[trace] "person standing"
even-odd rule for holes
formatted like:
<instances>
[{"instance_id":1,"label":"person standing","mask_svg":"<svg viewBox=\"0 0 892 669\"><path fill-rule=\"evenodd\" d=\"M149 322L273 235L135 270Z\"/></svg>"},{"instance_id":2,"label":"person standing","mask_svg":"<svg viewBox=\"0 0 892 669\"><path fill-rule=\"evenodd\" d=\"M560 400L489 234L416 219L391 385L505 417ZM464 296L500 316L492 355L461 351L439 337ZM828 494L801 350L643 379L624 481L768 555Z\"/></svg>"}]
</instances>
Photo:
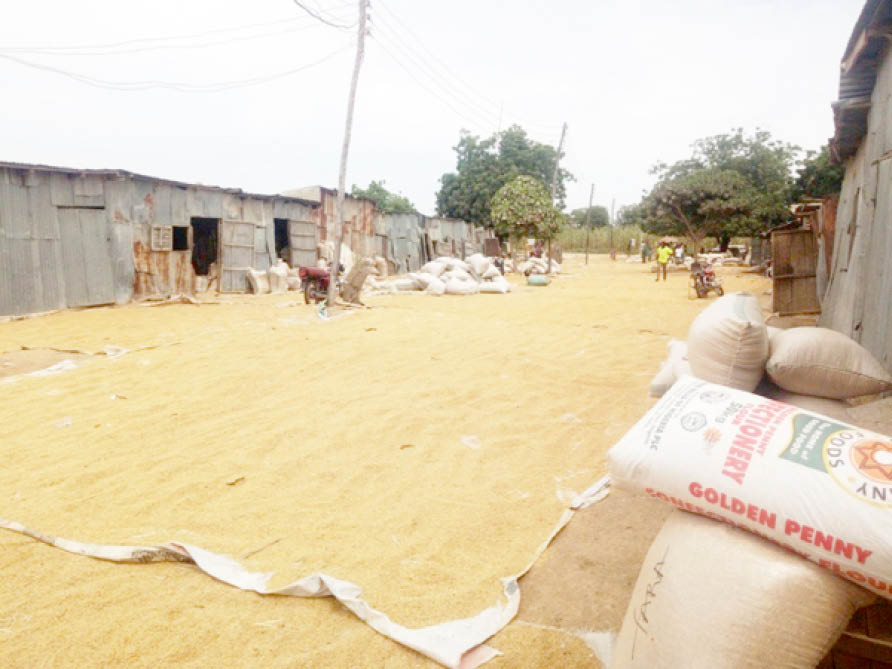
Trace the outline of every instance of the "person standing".
<instances>
[{"instance_id":1,"label":"person standing","mask_svg":"<svg viewBox=\"0 0 892 669\"><path fill-rule=\"evenodd\" d=\"M661 242L661 243L656 252L657 266L657 274L656 281L660 281L660 274L662 271L662 277L664 281L667 279L667 266L670 259L673 255L673 250L668 242Z\"/></svg>"},{"instance_id":2,"label":"person standing","mask_svg":"<svg viewBox=\"0 0 892 669\"><path fill-rule=\"evenodd\" d=\"M647 240L645 239L642 244L641 249L641 260L642 264L649 262L651 255L651 249Z\"/></svg>"}]
</instances>

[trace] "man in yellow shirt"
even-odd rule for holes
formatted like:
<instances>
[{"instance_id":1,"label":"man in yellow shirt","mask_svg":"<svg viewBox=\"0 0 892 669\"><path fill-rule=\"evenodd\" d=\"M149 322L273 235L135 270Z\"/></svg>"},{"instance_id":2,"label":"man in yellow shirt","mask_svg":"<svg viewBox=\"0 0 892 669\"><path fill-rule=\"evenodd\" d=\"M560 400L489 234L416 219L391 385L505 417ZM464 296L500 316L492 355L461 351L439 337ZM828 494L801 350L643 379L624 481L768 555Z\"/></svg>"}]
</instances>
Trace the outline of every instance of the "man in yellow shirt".
<instances>
[{"instance_id":1,"label":"man in yellow shirt","mask_svg":"<svg viewBox=\"0 0 892 669\"><path fill-rule=\"evenodd\" d=\"M669 244L665 242L661 242L656 252L657 266L658 268L656 281L660 281L660 274L662 271L662 277L665 282L667 275L667 266L670 259L673 255L673 250Z\"/></svg>"}]
</instances>

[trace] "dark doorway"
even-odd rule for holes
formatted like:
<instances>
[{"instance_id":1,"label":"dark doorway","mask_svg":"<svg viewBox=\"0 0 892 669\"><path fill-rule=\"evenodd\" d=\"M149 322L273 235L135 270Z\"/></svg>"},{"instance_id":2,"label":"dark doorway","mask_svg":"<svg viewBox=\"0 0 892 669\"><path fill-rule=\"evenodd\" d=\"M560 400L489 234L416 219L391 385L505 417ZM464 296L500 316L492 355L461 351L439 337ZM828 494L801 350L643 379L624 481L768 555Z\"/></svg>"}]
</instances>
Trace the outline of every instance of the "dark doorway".
<instances>
[{"instance_id":1,"label":"dark doorway","mask_svg":"<svg viewBox=\"0 0 892 669\"><path fill-rule=\"evenodd\" d=\"M288 220L280 218L274 218L275 244L275 248L276 256L283 259L287 262L291 262L288 256L289 239Z\"/></svg>"},{"instance_id":2,"label":"dark doorway","mask_svg":"<svg viewBox=\"0 0 892 669\"><path fill-rule=\"evenodd\" d=\"M193 217L190 221L193 233L192 264L196 275L205 276L209 274L210 265L217 261L218 252L219 219Z\"/></svg>"},{"instance_id":3,"label":"dark doorway","mask_svg":"<svg viewBox=\"0 0 892 669\"><path fill-rule=\"evenodd\" d=\"M172 229L172 251L185 251L189 250L188 237L188 228L184 226L174 226Z\"/></svg>"}]
</instances>

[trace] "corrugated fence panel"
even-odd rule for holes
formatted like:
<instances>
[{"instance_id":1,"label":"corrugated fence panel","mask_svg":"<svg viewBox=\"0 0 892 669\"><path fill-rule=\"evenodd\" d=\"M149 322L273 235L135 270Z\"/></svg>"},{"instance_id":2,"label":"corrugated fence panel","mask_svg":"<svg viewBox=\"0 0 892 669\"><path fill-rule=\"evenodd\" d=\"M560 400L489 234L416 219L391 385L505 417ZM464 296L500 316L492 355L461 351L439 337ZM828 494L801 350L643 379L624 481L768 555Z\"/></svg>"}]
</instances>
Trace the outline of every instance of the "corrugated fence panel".
<instances>
[{"instance_id":1,"label":"corrugated fence panel","mask_svg":"<svg viewBox=\"0 0 892 669\"><path fill-rule=\"evenodd\" d=\"M42 239L37 242L38 248L41 285L42 290L40 310L46 311L65 308L64 277L62 273L61 250L61 241L56 239Z\"/></svg>"},{"instance_id":2,"label":"corrugated fence panel","mask_svg":"<svg viewBox=\"0 0 892 669\"><path fill-rule=\"evenodd\" d=\"M2 224L0 224L0 316L14 315L15 311L14 295L11 277L11 271L8 248L9 242L3 233Z\"/></svg>"},{"instance_id":3,"label":"corrugated fence panel","mask_svg":"<svg viewBox=\"0 0 892 669\"><path fill-rule=\"evenodd\" d=\"M87 281L79 217L77 209L59 209L59 220L62 248L66 303L70 307L86 306L90 304Z\"/></svg>"}]
</instances>

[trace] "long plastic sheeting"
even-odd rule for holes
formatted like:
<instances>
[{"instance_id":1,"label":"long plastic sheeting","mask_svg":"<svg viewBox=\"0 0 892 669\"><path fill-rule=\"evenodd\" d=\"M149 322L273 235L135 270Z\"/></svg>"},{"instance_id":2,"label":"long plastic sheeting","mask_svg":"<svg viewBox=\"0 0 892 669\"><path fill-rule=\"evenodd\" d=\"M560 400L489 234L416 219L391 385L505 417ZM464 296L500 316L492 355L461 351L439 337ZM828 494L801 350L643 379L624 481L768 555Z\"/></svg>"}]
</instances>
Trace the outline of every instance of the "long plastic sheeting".
<instances>
[{"instance_id":1,"label":"long plastic sheeting","mask_svg":"<svg viewBox=\"0 0 892 669\"><path fill-rule=\"evenodd\" d=\"M273 574L248 570L231 558L192 545L173 542L154 546L102 545L82 543L36 532L19 523L0 518L0 528L20 533L71 553L114 562L144 563L169 561L192 563L213 578L238 588L266 595L279 595L299 597L333 597L378 632L448 667L472 669L500 654L497 650L481 644L506 626L516 616L520 601L519 578L525 574L573 515L575 510L584 508L604 498L609 490L609 478L604 477L574 499L570 509L565 510L554 530L540 546L527 566L518 574L502 579L504 600L471 617L420 628L408 628L396 623L383 613L371 607L361 597L362 589L355 584L320 573L312 574L278 589L270 589L267 585Z\"/></svg>"}]
</instances>

